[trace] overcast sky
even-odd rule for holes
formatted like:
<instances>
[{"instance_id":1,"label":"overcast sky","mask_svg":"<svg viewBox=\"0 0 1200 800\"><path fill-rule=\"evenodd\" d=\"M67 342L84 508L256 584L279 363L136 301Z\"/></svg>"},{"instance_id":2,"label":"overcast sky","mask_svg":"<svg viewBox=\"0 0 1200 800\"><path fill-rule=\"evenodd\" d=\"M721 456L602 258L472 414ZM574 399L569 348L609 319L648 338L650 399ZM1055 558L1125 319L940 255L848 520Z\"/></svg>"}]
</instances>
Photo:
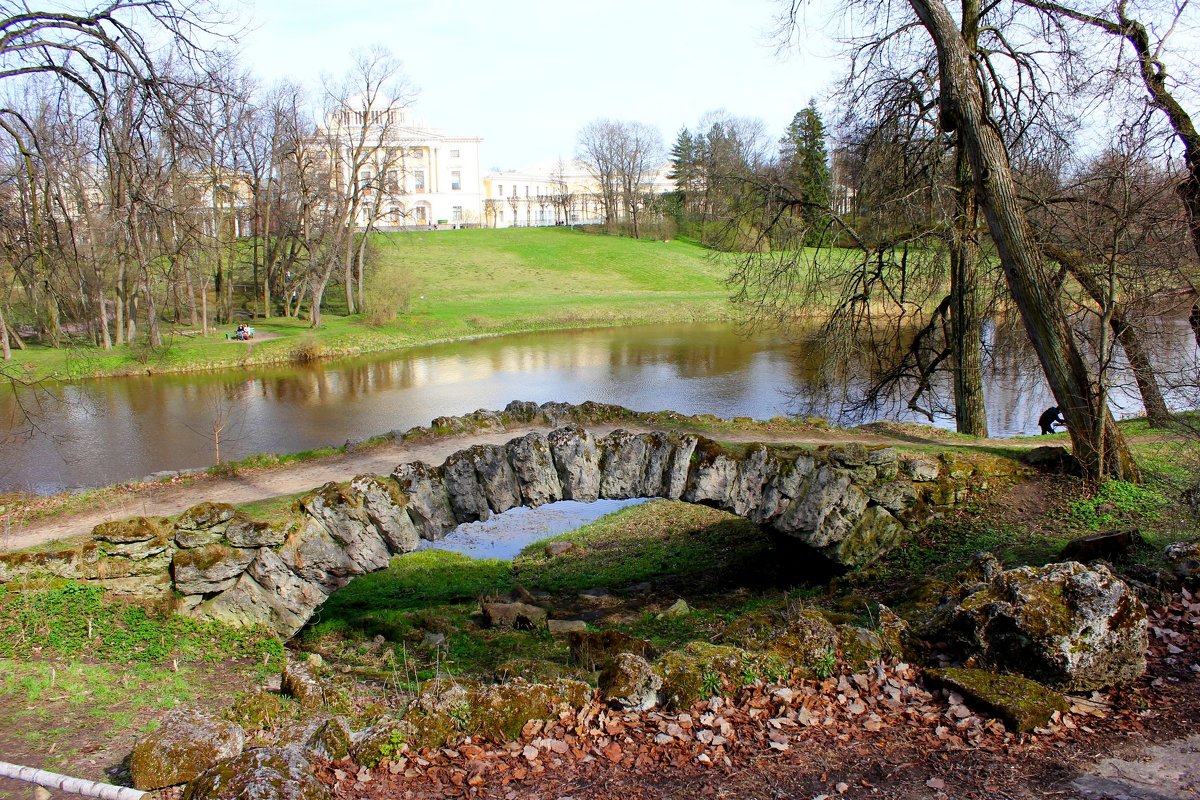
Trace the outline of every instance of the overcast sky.
<instances>
[{"instance_id":1,"label":"overcast sky","mask_svg":"<svg viewBox=\"0 0 1200 800\"><path fill-rule=\"evenodd\" d=\"M820 101L834 73L819 11L811 11L807 42L779 57L769 39L778 0L606 0L600 3L552 2L545 0L461 0L455 3L364 0L246 0L245 10L254 27L241 39L243 59L264 82L288 78L316 90L322 75L343 75L355 49L381 43L402 60L407 75L419 90L413 113L447 132L483 136L482 167L511 169L574 154L576 132L590 120L601 117L646 122L659 128L668 147L681 126L694 127L702 113L723 108L736 115L762 119L770 136L778 138L794 114L815 95Z\"/></svg>"}]
</instances>

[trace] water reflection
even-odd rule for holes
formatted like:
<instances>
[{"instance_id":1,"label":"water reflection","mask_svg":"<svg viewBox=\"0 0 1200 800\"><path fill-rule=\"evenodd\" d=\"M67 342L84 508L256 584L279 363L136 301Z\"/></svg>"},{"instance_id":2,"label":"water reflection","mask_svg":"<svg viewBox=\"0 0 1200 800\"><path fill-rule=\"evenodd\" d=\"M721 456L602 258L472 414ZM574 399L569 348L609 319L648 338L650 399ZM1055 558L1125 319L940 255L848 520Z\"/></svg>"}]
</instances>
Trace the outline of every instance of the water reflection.
<instances>
[{"instance_id":1,"label":"water reflection","mask_svg":"<svg viewBox=\"0 0 1200 800\"><path fill-rule=\"evenodd\" d=\"M829 394L819 346L797 347L773 336L742 337L728 325L683 325L566 332L485 339L415 349L400 356L367 358L331 365L86 382L56 386L38 395L22 394L43 427L36 435L24 436L14 397L0 398L0 419L9 422L0 459L0 492L20 488L42 492L135 479L157 471L207 466L214 462L213 426L221 424L221 456L234 459L253 453L303 450L427 423L436 416L503 406L513 400L617 403L634 409L766 418L799 410L837 419L849 410L863 379L851 380L836 396ZM990 371L986 391L992 435L1036 433L1036 417L1050 401L1039 371L1017 336L989 328ZM1195 348L1184 320L1167 323L1158 334L1157 351L1195 367ZM866 418L916 418L895 405L871 410ZM1116 402L1121 413L1136 413L1139 406L1127 385ZM953 424L943 412L938 424Z\"/></svg>"}]
</instances>

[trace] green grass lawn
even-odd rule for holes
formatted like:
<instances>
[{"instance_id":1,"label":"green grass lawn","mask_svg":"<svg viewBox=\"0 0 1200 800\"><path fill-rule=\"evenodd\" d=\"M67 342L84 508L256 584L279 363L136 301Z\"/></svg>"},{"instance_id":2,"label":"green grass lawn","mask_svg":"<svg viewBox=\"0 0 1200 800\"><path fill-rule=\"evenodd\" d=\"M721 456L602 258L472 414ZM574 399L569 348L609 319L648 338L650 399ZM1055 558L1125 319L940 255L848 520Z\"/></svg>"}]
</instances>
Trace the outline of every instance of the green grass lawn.
<instances>
[{"instance_id":1,"label":"green grass lawn","mask_svg":"<svg viewBox=\"0 0 1200 800\"><path fill-rule=\"evenodd\" d=\"M364 315L338 315L345 304L341 286L328 287L322 329L312 331L307 320L278 318L253 320L257 339L247 343L226 340L234 325L223 325L204 338L192 330L167 332L164 349L154 353L141 344L105 353L89 346L55 349L35 345L14 354L13 368L31 378L51 376L63 378L198 370L297 361L305 354L323 358L350 356L445 340L515 332L659 322L713 321L728 314L727 261L698 246L684 241L665 242L583 234L564 227L376 234L372 246L376 284L383 293L408 296L407 308L390 321L373 323Z\"/></svg>"}]
</instances>

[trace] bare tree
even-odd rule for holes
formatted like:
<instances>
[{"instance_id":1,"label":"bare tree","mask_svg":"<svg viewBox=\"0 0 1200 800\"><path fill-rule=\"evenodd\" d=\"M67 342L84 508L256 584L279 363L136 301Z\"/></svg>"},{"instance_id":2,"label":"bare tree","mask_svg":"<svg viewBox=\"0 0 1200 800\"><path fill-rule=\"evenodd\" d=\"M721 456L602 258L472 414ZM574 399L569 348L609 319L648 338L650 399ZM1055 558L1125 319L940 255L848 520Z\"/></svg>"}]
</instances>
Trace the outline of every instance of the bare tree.
<instances>
[{"instance_id":1,"label":"bare tree","mask_svg":"<svg viewBox=\"0 0 1200 800\"><path fill-rule=\"evenodd\" d=\"M577 158L591 174L597 186L597 197L602 209L605 226L611 230L615 227L618 213L620 184L619 177L621 123L599 118L587 124L577 135Z\"/></svg>"},{"instance_id":2,"label":"bare tree","mask_svg":"<svg viewBox=\"0 0 1200 800\"><path fill-rule=\"evenodd\" d=\"M383 195L388 189L387 174L402 170L405 151L397 142L403 111L411 102L415 92L402 73L400 62L385 48L379 46L355 53L353 66L343 80L336 84L327 83L325 88L327 104L323 135L334 163L334 178L341 191L340 212L346 231L341 243L343 271L348 312L355 313L354 268L356 264L360 306L365 244L355 247L354 230L361 227L368 233L380 217L380 209L384 207Z\"/></svg>"}]
</instances>

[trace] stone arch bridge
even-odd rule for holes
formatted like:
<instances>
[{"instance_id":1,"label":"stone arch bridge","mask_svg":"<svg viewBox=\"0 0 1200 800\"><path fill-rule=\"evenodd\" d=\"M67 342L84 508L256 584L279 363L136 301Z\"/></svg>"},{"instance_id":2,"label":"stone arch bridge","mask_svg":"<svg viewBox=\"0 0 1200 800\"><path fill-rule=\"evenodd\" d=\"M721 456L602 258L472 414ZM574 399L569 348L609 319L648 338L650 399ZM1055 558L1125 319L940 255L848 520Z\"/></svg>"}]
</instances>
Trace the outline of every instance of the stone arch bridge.
<instances>
[{"instance_id":1,"label":"stone arch bridge","mask_svg":"<svg viewBox=\"0 0 1200 800\"><path fill-rule=\"evenodd\" d=\"M252 521L225 503L201 503L172 520L142 517L99 524L89 545L71 552L0 555L0 582L46 574L98 582L119 593L174 593L181 612L239 625L262 624L287 638L299 630L328 596L357 576L386 568L392 556L414 551L420 539L440 539L460 523L481 520L518 506L536 506L560 500L667 498L712 506L737 514L771 531L798 540L823 557L846 567L867 563L898 544L933 513L962 499L972 481L972 465L943 456L901 455L892 447L868 448L858 443L807 449L756 444L730 447L697 435L616 430L599 439L573 422L545 434L532 432L501 445L478 445L455 453L438 467L419 462L401 464L388 476L367 475L322 486L298 501L298 514L275 522Z\"/></svg>"}]
</instances>

